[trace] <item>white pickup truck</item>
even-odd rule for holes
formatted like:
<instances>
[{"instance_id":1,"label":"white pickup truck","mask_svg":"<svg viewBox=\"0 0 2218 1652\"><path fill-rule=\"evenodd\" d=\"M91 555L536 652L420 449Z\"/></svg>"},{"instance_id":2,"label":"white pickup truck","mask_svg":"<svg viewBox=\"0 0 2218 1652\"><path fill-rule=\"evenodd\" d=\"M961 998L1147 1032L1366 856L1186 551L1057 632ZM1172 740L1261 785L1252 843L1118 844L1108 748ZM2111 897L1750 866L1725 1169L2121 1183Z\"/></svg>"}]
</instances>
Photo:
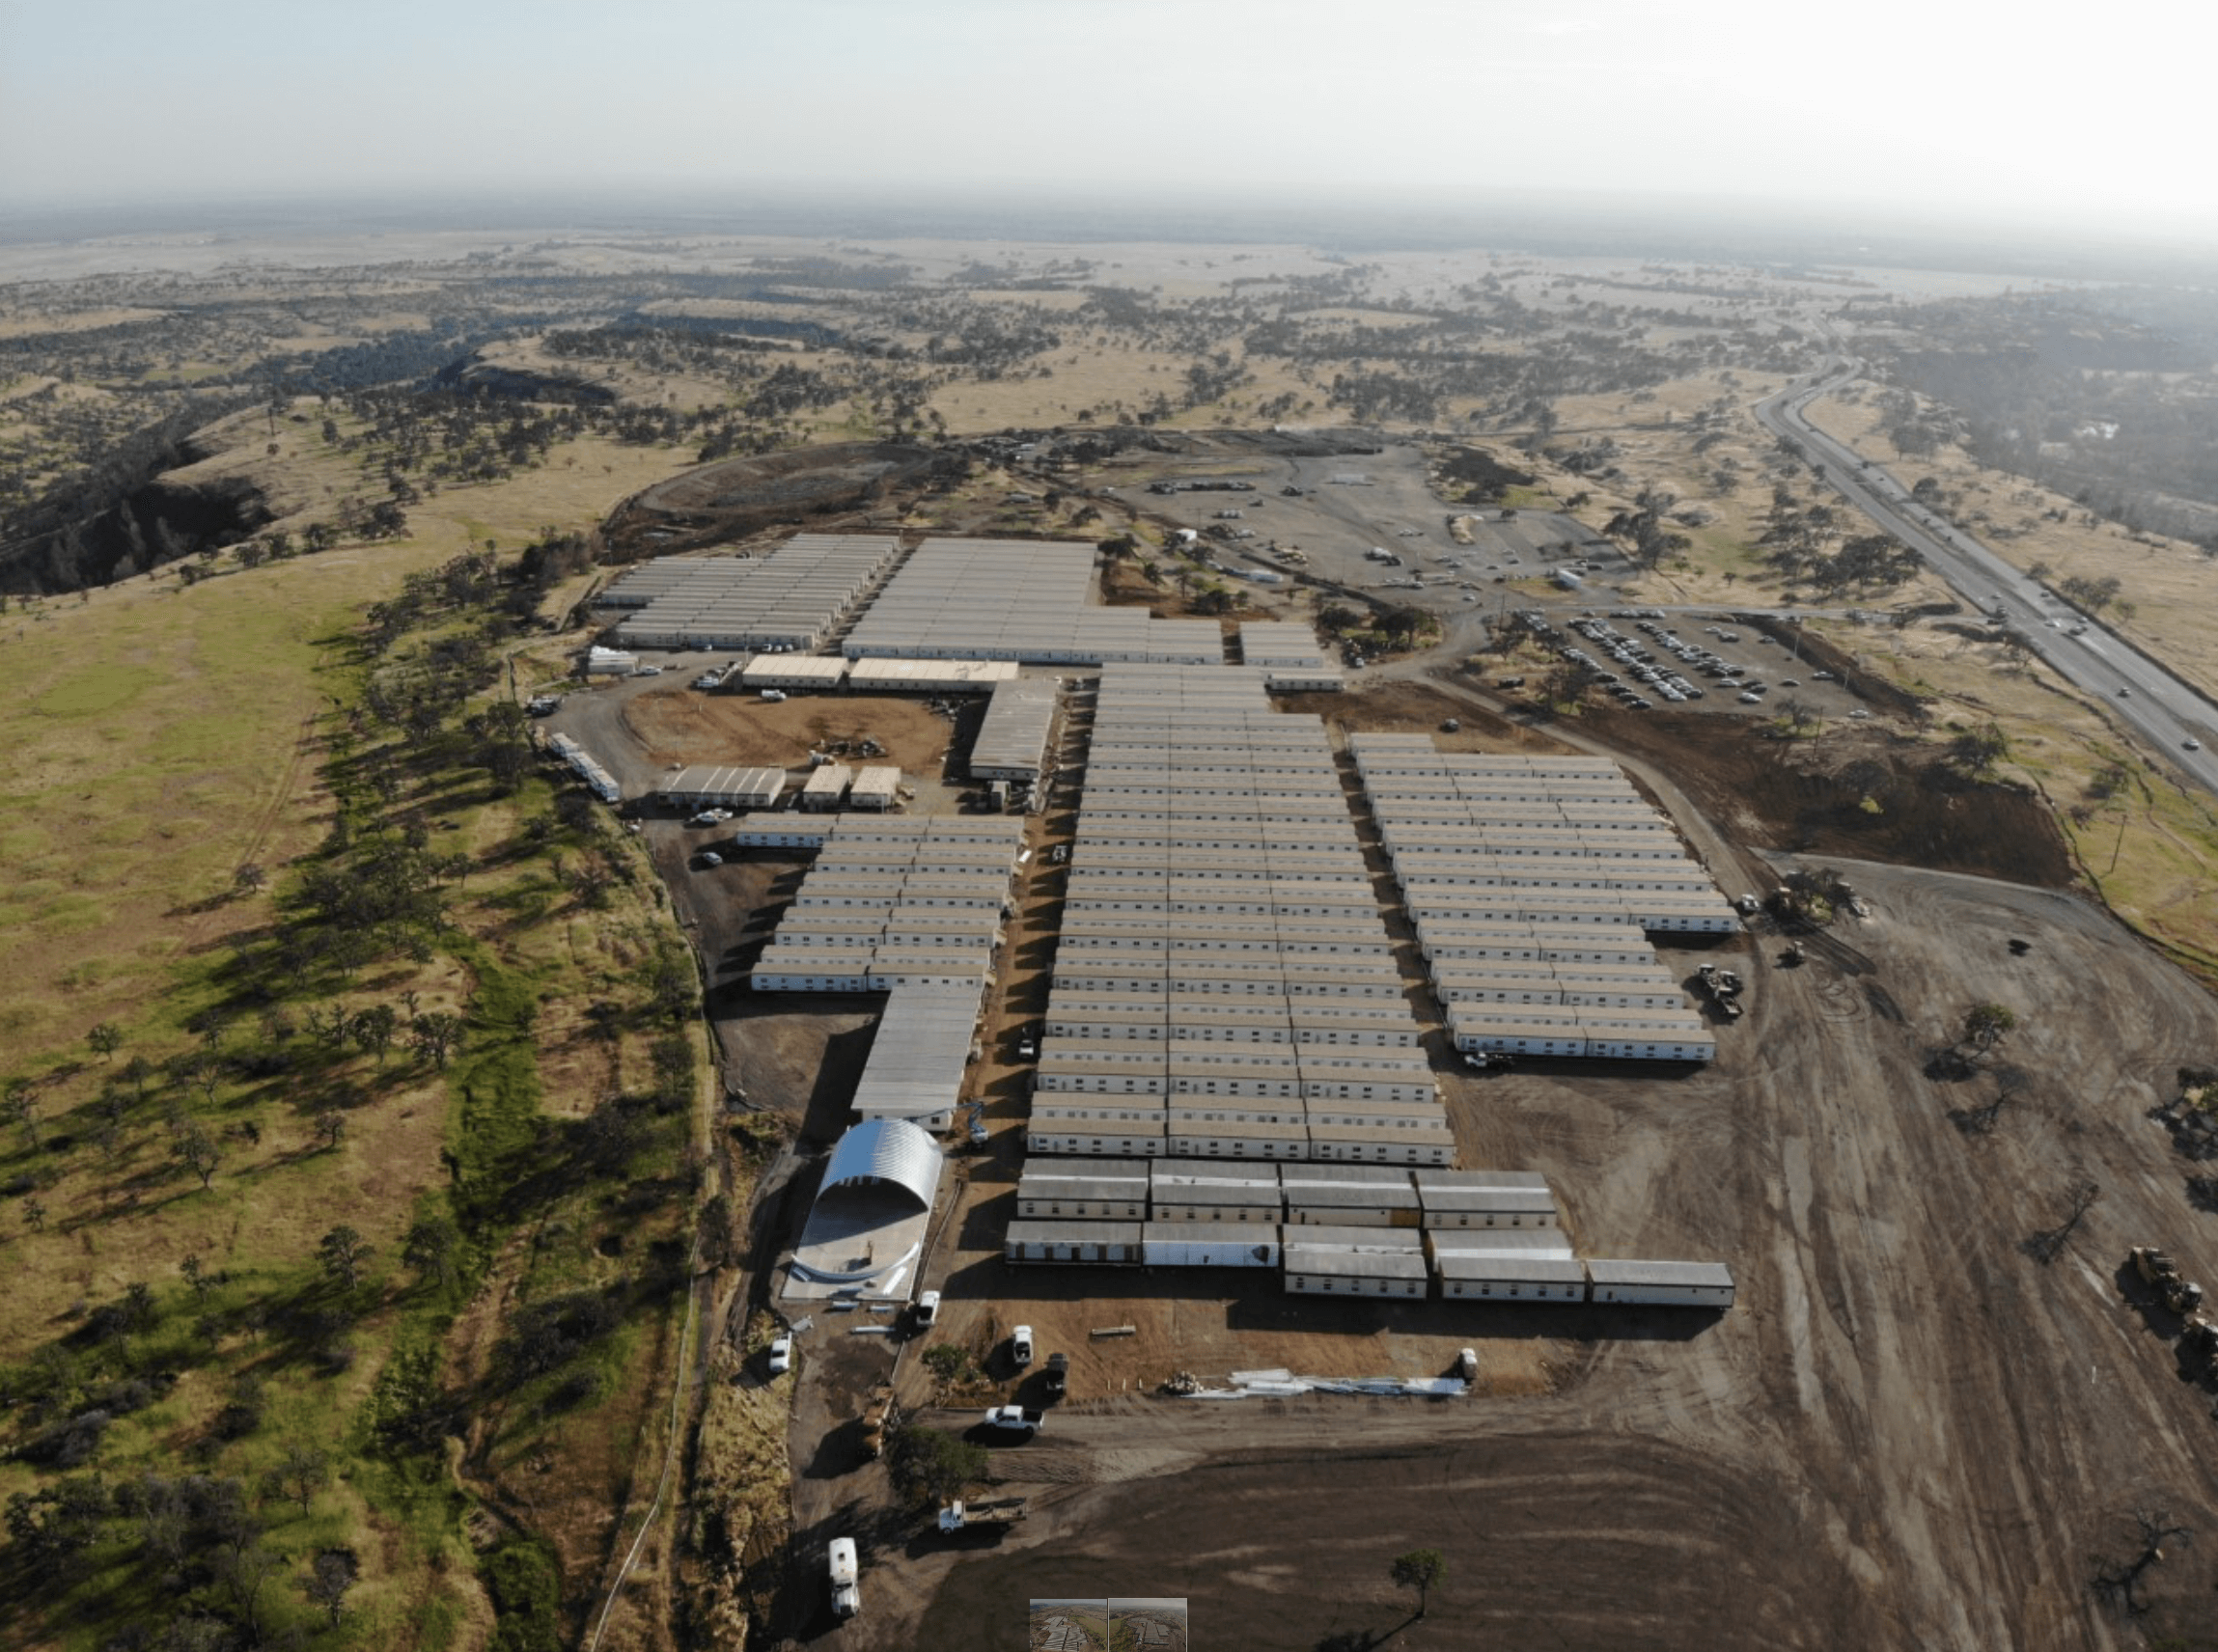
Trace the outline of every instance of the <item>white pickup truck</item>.
<instances>
[{"instance_id":1,"label":"white pickup truck","mask_svg":"<svg viewBox=\"0 0 2218 1652\"><path fill-rule=\"evenodd\" d=\"M842 1537L831 1540L828 1551L829 1573L832 1606L835 1614L842 1619L854 1617L859 1611L859 1572L856 1546L852 1538Z\"/></svg>"}]
</instances>

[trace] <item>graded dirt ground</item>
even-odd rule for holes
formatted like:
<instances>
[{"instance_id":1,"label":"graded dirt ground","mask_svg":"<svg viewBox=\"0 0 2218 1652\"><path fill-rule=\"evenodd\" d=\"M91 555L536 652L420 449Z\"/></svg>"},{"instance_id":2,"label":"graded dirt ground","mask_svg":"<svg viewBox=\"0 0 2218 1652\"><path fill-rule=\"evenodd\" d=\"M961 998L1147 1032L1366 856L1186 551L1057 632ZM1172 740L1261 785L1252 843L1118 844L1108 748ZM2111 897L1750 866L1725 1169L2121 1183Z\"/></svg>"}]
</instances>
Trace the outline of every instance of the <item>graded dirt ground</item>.
<instances>
[{"instance_id":1,"label":"graded dirt ground","mask_svg":"<svg viewBox=\"0 0 2218 1652\"><path fill-rule=\"evenodd\" d=\"M625 726L652 762L664 765L687 763L789 768L807 766L810 751L825 739L869 735L888 752L882 761L897 764L905 772L937 780L951 740L948 721L932 713L925 700L889 697L798 694L780 703L737 694L709 694L675 687L650 690L626 700L622 714Z\"/></svg>"},{"instance_id":2,"label":"graded dirt ground","mask_svg":"<svg viewBox=\"0 0 2218 1652\"><path fill-rule=\"evenodd\" d=\"M1732 1313L1334 1304L1322 1312L1259 1282L1231 1302L1215 1280L1142 1276L1140 1295L1108 1271L992 1269L994 1319L1068 1327L1151 1315L1175 1329L1161 1361L1179 1369L1303 1354L1342 1374L1419 1365L1456 1337L1477 1343L1489 1372L1514 1351L1550 1375L1544 1386L1447 1402L1318 1398L1206 1404L1099 1390L1088 1373L1035 1444L994 1453L1004 1491L1035 1493L1033 1518L990 1551L884 1532L865 1561L881 1611L843 1633L857 1646L1019 1646L1024 1602L1037 1593L1183 1593L1218 1645L1308 1648L1337 1630L1387 1631L1404 1614L1384 1582L1387 1559L1412 1545L1442 1547L1452 1573L1412 1644L1865 1647L2130 1645L2136 1631L2100 1608L2087 1586L2098 1558L2118 1556L2123 1511L2152 1499L2206 1529L2218 1513L2208 1386L2182 1382L2156 1313L2120 1281L2125 1248L2152 1233L2207 1254L2212 1220L2188 1213L2163 1135L2147 1117L2179 1060L2218 1038L2218 1014L2204 995L2081 900L2009 884L1847 864L1874 917L1820 944L1799 972L1749 955L1752 1007L1711 1068L1677 1074L1521 1069L1453 1097L1459 1136L1483 1129L1490 1161L1547 1172L1588 1254L1730 1255L1741 1289ZM2022 1086L1989 1136L1958 1121L1992 1095L1994 1075L1948 1085L1926 1077L1927 1061L1973 993L2008 1002L2022 1018L2003 1056ZM2104 1189L2083 1228L2048 1267L2025 1253L2083 1175ZM2192 1632L2209 1568L2194 1560L2166 1575L2150 1628ZM1279 1316L1307 1323L1305 1347L1272 1337ZM836 1510L843 1486L825 1483L813 1506ZM2022 959L2006 940L2038 937Z\"/></svg>"}]
</instances>

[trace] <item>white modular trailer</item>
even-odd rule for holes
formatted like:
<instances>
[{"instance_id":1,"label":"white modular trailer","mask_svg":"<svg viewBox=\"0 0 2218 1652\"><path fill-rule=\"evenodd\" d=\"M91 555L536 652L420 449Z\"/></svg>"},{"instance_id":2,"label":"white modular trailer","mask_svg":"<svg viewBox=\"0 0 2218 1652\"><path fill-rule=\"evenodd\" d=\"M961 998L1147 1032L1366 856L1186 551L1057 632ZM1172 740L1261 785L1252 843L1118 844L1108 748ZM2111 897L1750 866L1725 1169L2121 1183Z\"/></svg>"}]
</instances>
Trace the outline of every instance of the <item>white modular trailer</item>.
<instances>
[{"instance_id":1,"label":"white modular trailer","mask_svg":"<svg viewBox=\"0 0 2218 1652\"><path fill-rule=\"evenodd\" d=\"M1554 1196L1537 1172L1510 1172L1428 1170L1419 1172L1416 1178L1425 1225L1429 1229L1557 1228L1562 1224Z\"/></svg>"},{"instance_id":2,"label":"white modular trailer","mask_svg":"<svg viewBox=\"0 0 2218 1652\"><path fill-rule=\"evenodd\" d=\"M1139 1124L1094 1124L1043 1122L1036 1119L1027 1124L1026 1151L1033 1154L1099 1155L1114 1157L1157 1157L1169 1151L1162 1127L1151 1129Z\"/></svg>"},{"instance_id":3,"label":"white modular trailer","mask_svg":"<svg viewBox=\"0 0 2218 1652\"><path fill-rule=\"evenodd\" d=\"M1599 1304L1707 1307L1723 1311L1732 1308L1736 1288L1729 1266L1719 1263L1589 1258L1586 1265L1590 1280L1589 1302Z\"/></svg>"},{"instance_id":4,"label":"white modular trailer","mask_svg":"<svg viewBox=\"0 0 2218 1652\"><path fill-rule=\"evenodd\" d=\"M1293 1225L1418 1228L1421 1224L1421 1204L1407 1172L1398 1171L1394 1178L1358 1183L1282 1180L1287 1223Z\"/></svg>"},{"instance_id":5,"label":"white modular trailer","mask_svg":"<svg viewBox=\"0 0 2218 1652\"><path fill-rule=\"evenodd\" d=\"M848 677L849 688L858 693L989 693L1002 683L1018 680L1020 667L1011 660L865 657L852 660Z\"/></svg>"},{"instance_id":6,"label":"white modular trailer","mask_svg":"<svg viewBox=\"0 0 2218 1652\"><path fill-rule=\"evenodd\" d=\"M1284 1218L1277 1165L1197 1164L1181 1160L1156 1160L1151 1166L1151 1211L1155 1220L1190 1224L1251 1223L1276 1225Z\"/></svg>"},{"instance_id":7,"label":"white modular trailer","mask_svg":"<svg viewBox=\"0 0 2218 1652\"><path fill-rule=\"evenodd\" d=\"M1310 1122L1311 1158L1320 1161L1387 1166L1449 1166L1456 1156L1456 1142L1443 1113L1438 1123L1403 1125L1332 1125Z\"/></svg>"},{"instance_id":8,"label":"white modular trailer","mask_svg":"<svg viewBox=\"0 0 2218 1652\"><path fill-rule=\"evenodd\" d=\"M1451 1006L1450 1025L1456 1048L1465 1052L1573 1058L1588 1055L1588 1040L1576 1022L1503 1021L1467 1026L1458 1023Z\"/></svg>"},{"instance_id":9,"label":"white modular trailer","mask_svg":"<svg viewBox=\"0 0 2218 1652\"><path fill-rule=\"evenodd\" d=\"M1679 1062L1706 1062L1716 1059L1715 1035L1705 1030L1673 1034L1640 1034L1591 1029L1586 1054L1596 1059L1658 1060Z\"/></svg>"},{"instance_id":10,"label":"white modular trailer","mask_svg":"<svg viewBox=\"0 0 2218 1652\"><path fill-rule=\"evenodd\" d=\"M1158 1090L1113 1094L1103 1093L1065 1092L1035 1096L1030 1112L1033 1122L1070 1126L1108 1124L1161 1128L1167 1120L1167 1097Z\"/></svg>"},{"instance_id":11,"label":"white modular trailer","mask_svg":"<svg viewBox=\"0 0 2218 1652\"><path fill-rule=\"evenodd\" d=\"M743 688L755 691L763 689L830 691L839 688L848 675L849 663L842 657L789 653L757 655L740 673L739 679Z\"/></svg>"},{"instance_id":12,"label":"white modular trailer","mask_svg":"<svg viewBox=\"0 0 2218 1652\"><path fill-rule=\"evenodd\" d=\"M1387 1077L1351 1069L1314 1069L1305 1063L1300 1070L1299 1092L1307 1101L1339 1103L1415 1104L1437 1103L1437 1085L1428 1065L1422 1076L1408 1075Z\"/></svg>"},{"instance_id":13,"label":"white modular trailer","mask_svg":"<svg viewBox=\"0 0 2218 1652\"><path fill-rule=\"evenodd\" d=\"M1114 1265L1136 1265L1141 1263L1143 1224L1136 1222L1082 1222L1019 1219L1011 1222L1005 1233L1004 1260L1011 1263L1050 1263Z\"/></svg>"},{"instance_id":14,"label":"white modular trailer","mask_svg":"<svg viewBox=\"0 0 2218 1652\"><path fill-rule=\"evenodd\" d=\"M1214 1125L1244 1126L1250 1124L1306 1124L1306 1105L1297 1097L1173 1095L1168 1098L1168 1119L1173 1128L1195 1128Z\"/></svg>"},{"instance_id":15,"label":"white modular trailer","mask_svg":"<svg viewBox=\"0 0 2218 1652\"><path fill-rule=\"evenodd\" d=\"M1148 1187L1144 1174L1139 1180L1136 1194L1128 1183L1115 1179L1093 1182L1067 1180L1038 1191L1021 1182L1018 1195L1018 1217L1029 1219L1077 1221L1144 1220L1148 1214Z\"/></svg>"},{"instance_id":16,"label":"white modular trailer","mask_svg":"<svg viewBox=\"0 0 2218 1652\"><path fill-rule=\"evenodd\" d=\"M1394 1253L1351 1250L1329 1244L1296 1243L1289 1239L1283 1248L1286 1290L1294 1294L1418 1298L1428 1296L1428 1277L1426 1259L1420 1251Z\"/></svg>"},{"instance_id":17,"label":"white modular trailer","mask_svg":"<svg viewBox=\"0 0 2218 1652\"><path fill-rule=\"evenodd\" d=\"M877 810L891 810L898 805L901 783L901 769L893 765L865 765L859 769L851 785L849 796L851 805L857 809Z\"/></svg>"},{"instance_id":18,"label":"white modular trailer","mask_svg":"<svg viewBox=\"0 0 2218 1652\"><path fill-rule=\"evenodd\" d=\"M1579 1260L1538 1256L1523 1258L1483 1256L1451 1253L1434 1258L1444 1297L1507 1301L1578 1303L1586 1301L1588 1285L1585 1266Z\"/></svg>"},{"instance_id":19,"label":"white modular trailer","mask_svg":"<svg viewBox=\"0 0 2218 1652\"><path fill-rule=\"evenodd\" d=\"M840 808L854 778L851 766L840 763L824 763L813 769L804 783L796 802L800 809L808 811L828 811Z\"/></svg>"},{"instance_id":20,"label":"white modular trailer","mask_svg":"<svg viewBox=\"0 0 2218 1652\"><path fill-rule=\"evenodd\" d=\"M1185 1159L1224 1159L1257 1161L1300 1161L1312 1156L1307 1126L1299 1122L1275 1123L1229 1120L1219 1123L1170 1123L1167 1133L1167 1151L1175 1157Z\"/></svg>"},{"instance_id":21,"label":"white modular trailer","mask_svg":"<svg viewBox=\"0 0 2218 1652\"><path fill-rule=\"evenodd\" d=\"M1276 1267L1281 1263L1279 1227L1272 1222L1192 1223L1175 1220L1150 1220L1142 1230L1142 1260L1149 1267Z\"/></svg>"},{"instance_id":22,"label":"white modular trailer","mask_svg":"<svg viewBox=\"0 0 2218 1652\"><path fill-rule=\"evenodd\" d=\"M839 951L823 949L789 948L774 943L762 953L749 977L753 990L772 991L849 993L869 990L871 953Z\"/></svg>"},{"instance_id":23,"label":"white modular trailer","mask_svg":"<svg viewBox=\"0 0 2218 1652\"><path fill-rule=\"evenodd\" d=\"M1413 1129L1428 1129L1445 1122L1446 1115L1438 1100L1372 1100L1304 1097L1302 1114L1314 1128L1319 1126L1385 1126Z\"/></svg>"},{"instance_id":24,"label":"white modular trailer","mask_svg":"<svg viewBox=\"0 0 2218 1652\"><path fill-rule=\"evenodd\" d=\"M985 957L969 953L902 951L881 947L873 952L866 990L889 992L907 985L952 989L984 988L992 974Z\"/></svg>"},{"instance_id":25,"label":"white modular trailer","mask_svg":"<svg viewBox=\"0 0 2218 1652\"><path fill-rule=\"evenodd\" d=\"M734 809L762 809L773 807L786 787L789 776L781 769L761 766L745 767L709 765L690 765L666 778L657 789L671 806L688 808L723 807Z\"/></svg>"},{"instance_id":26,"label":"white modular trailer","mask_svg":"<svg viewBox=\"0 0 2218 1652\"><path fill-rule=\"evenodd\" d=\"M1435 1230L1428 1228L1425 1237L1427 1249L1436 1265L1453 1257L1522 1262L1532 1260L1567 1261L1574 1259L1574 1251L1565 1234L1556 1229L1490 1230L1455 1228Z\"/></svg>"}]
</instances>

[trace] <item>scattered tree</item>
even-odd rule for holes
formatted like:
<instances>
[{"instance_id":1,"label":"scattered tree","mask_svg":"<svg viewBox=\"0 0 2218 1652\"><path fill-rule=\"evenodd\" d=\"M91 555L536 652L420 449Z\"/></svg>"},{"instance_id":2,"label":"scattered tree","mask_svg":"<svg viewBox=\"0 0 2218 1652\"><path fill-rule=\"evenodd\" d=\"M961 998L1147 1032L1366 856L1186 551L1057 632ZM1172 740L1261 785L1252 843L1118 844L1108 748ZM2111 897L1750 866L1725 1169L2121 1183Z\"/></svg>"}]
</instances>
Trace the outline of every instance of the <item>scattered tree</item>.
<instances>
[{"instance_id":1,"label":"scattered tree","mask_svg":"<svg viewBox=\"0 0 2218 1652\"><path fill-rule=\"evenodd\" d=\"M1962 1042L1969 1047L1975 1058L1989 1053L2018 1024L2014 1012L2003 1005L1989 1002L1972 1005L1964 1014L1961 1031Z\"/></svg>"},{"instance_id":2,"label":"scattered tree","mask_svg":"<svg viewBox=\"0 0 2218 1652\"><path fill-rule=\"evenodd\" d=\"M316 1113L313 1122L314 1132L327 1150L336 1148L343 1139L346 1127L346 1115L336 1108L326 1107Z\"/></svg>"},{"instance_id":3,"label":"scattered tree","mask_svg":"<svg viewBox=\"0 0 2218 1652\"><path fill-rule=\"evenodd\" d=\"M330 1455L319 1446L296 1441L289 1445L279 1462L264 1474L264 1489L270 1495L281 1497L297 1504L303 1517L309 1513L315 1494L331 1480Z\"/></svg>"},{"instance_id":4,"label":"scattered tree","mask_svg":"<svg viewBox=\"0 0 2218 1652\"><path fill-rule=\"evenodd\" d=\"M197 1121L188 1121L177 1131L173 1139L173 1154L179 1164L199 1177L204 1191L208 1189L220 1163L220 1151L215 1142Z\"/></svg>"},{"instance_id":5,"label":"scattered tree","mask_svg":"<svg viewBox=\"0 0 2218 1652\"><path fill-rule=\"evenodd\" d=\"M332 1627L341 1622L346 1598L357 1580L357 1561L350 1550L324 1550L317 1555L299 1586L310 1603L326 1611Z\"/></svg>"},{"instance_id":6,"label":"scattered tree","mask_svg":"<svg viewBox=\"0 0 2218 1652\"><path fill-rule=\"evenodd\" d=\"M1444 1556L1435 1549L1416 1549L1396 1556L1391 1564L1390 1575L1396 1586L1416 1590L1418 1597L1417 1617L1422 1618L1427 1614L1428 1591L1443 1581L1447 1570Z\"/></svg>"},{"instance_id":7,"label":"scattered tree","mask_svg":"<svg viewBox=\"0 0 2218 1652\"><path fill-rule=\"evenodd\" d=\"M374 1252L374 1247L356 1230L349 1225L342 1225L327 1231L319 1243L318 1256L327 1277L343 1290L351 1291L358 1285L362 1268Z\"/></svg>"},{"instance_id":8,"label":"scattered tree","mask_svg":"<svg viewBox=\"0 0 2218 1652\"><path fill-rule=\"evenodd\" d=\"M402 1259L426 1283L435 1280L442 1287L453 1283L457 1275L461 1236L456 1225L443 1215L420 1219L408 1230L403 1243Z\"/></svg>"},{"instance_id":9,"label":"scattered tree","mask_svg":"<svg viewBox=\"0 0 2218 1652\"><path fill-rule=\"evenodd\" d=\"M110 1060L123 1041L123 1032L113 1023L101 1022L90 1029L86 1034L88 1044L103 1060Z\"/></svg>"},{"instance_id":10,"label":"scattered tree","mask_svg":"<svg viewBox=\"0 0 2218 1652\"><path fill-rule=\"evenodd\" d=\"M944 1431L911 1424L897 1431L888 1457L889 1472L896 1485L905 1496L937 1501L959 1497L968 1483L985 1476L990 1460L984 1447Z\"/></svg>"}]
</instances>

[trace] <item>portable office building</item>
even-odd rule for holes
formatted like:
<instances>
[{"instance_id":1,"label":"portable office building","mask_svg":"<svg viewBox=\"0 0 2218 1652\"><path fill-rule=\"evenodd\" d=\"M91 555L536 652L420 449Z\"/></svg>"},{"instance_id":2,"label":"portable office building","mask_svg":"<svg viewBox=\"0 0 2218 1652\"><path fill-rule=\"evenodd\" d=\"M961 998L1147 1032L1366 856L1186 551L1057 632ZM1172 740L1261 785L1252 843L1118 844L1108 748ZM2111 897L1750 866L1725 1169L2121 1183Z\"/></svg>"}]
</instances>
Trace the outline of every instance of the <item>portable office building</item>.
<instances>
[{"instance_id":1,"label":"portable office building","mask_svg":"<svg viewBox=\"0 0 2218 1652\"><path fill-rule=\"evenodd\" d=\"M1586 1262L1591 1282L1590 1301L1598 1304L1706 1307L1723 1310L1732 1308L1735 1292L1731 1268L1721 1263L1640 1260L1590 1259Z\"/></svg>"},{"instance_id":2,"label":"portable office building","mask_svg":"<svg viewBox=\"0 0 2218 1652\"><path fill-rule=\"evenodd\" d=\"M1005 1233L1004 1257L1010 1263L1055 1263L1136 1266L1142 1259L1143 1224L1136 1222L1054 1222L1018 1219L1011 1222Z\"/></svg>"},{"instance_id":3,"label":"portable office building","mask_svg":"<svg viewBox=\"0 0 2218 1652\"><path fill-rule=\"evenodd\" d=\"M774 807L789 779L784 769L691 764L673 775L659 787L663 797L674 807L757 809Z\"/></svg>"},{"instance_id":4,"label":"portable office building","mask_svg":"<svg viewBox=\"0 0 2218 1652\"><path fill-rule=\"evenodd\" d=\"M825 811L837 809L844 800L853 778L853 768L842 763L824 763L814 768L803 785L797 799L797 806L803 810Z\"/></svg>"},{"instance_id":5,"label":"portable office building","mask_svg":"<svg viewBox=\"0 0 2218 1652\"><path fill-rule=\"evenodd\" d=\"M1191 1224L1245 1223L1277 1225L1284 1216L1277 1165L1239 1166L1232 1164L1200 1166L1176 1160L1158 1161L1151 1166L1151 1213L1153 1220Z\"/></svg>"},{"instance_id":6,"label":"portable office building","mask_svg":"<svg viewBox=\"0 0 2218 1652\"><path fill-rule=\"evenodd\" d=\"M1359 1252L1329 1244L1296 1243L1289 1239L1284 1246L1285 1288L1292 1294L1420 1298L1428 1295L1428 1281L1427 1263L1421 1253Z\"/></svg>"},{"instance_id":7,"label":"portable office building","mask_svg":"<svg viewBox=\"0 0 2218 1652\"><path fill-rule=\"evenodd\" d=\"M1150 1130L1138 1123L1087 1125L1044 1123L1036 1117L1027 1127L1026 1149L1029 1154L1099 1155L1114 1157L1157 1157L1169 1150L1161 1125Z\"/></svg>"},{"instance_id":8,"label":"portable office building","mask_svg":"<svg viewBox=\"0 0 2218 1652\"><path fill-rule=\"evenodd\" d=\"M859 769L852 782L849 796L851 805L856 809L890 810L898 805L901 783L901 769L893 765L865 765Z\"/></svg>"},{"instance_id":9,"label":"portable office building","mask_svg":"<svg viewBox=\"0 0 2218 1652\"><path fill-rule=\"evenodd\" d=\"M1535 1256L1526 1258L1483 1256L1453 1253L1437 1257L1435 1267L1446 1298L1539 1302L1578 1303L1587 1300L1586 1269L1579 1260Z\"/></svg>"},{"instance_id":10,"label":"portable office building","mask_svg":"<svg viewBox=\"0 0 2218 1652\"><path fill-rule=\"evenodd\" d=\"M1272 1223L1192 1223L1157 1220L1146 1223L1142 1235L1142 1258L1145 1266L1202 1267L1277 1267L1281 1258L1279 1226Z\"/></svg>"}]
</instances>

